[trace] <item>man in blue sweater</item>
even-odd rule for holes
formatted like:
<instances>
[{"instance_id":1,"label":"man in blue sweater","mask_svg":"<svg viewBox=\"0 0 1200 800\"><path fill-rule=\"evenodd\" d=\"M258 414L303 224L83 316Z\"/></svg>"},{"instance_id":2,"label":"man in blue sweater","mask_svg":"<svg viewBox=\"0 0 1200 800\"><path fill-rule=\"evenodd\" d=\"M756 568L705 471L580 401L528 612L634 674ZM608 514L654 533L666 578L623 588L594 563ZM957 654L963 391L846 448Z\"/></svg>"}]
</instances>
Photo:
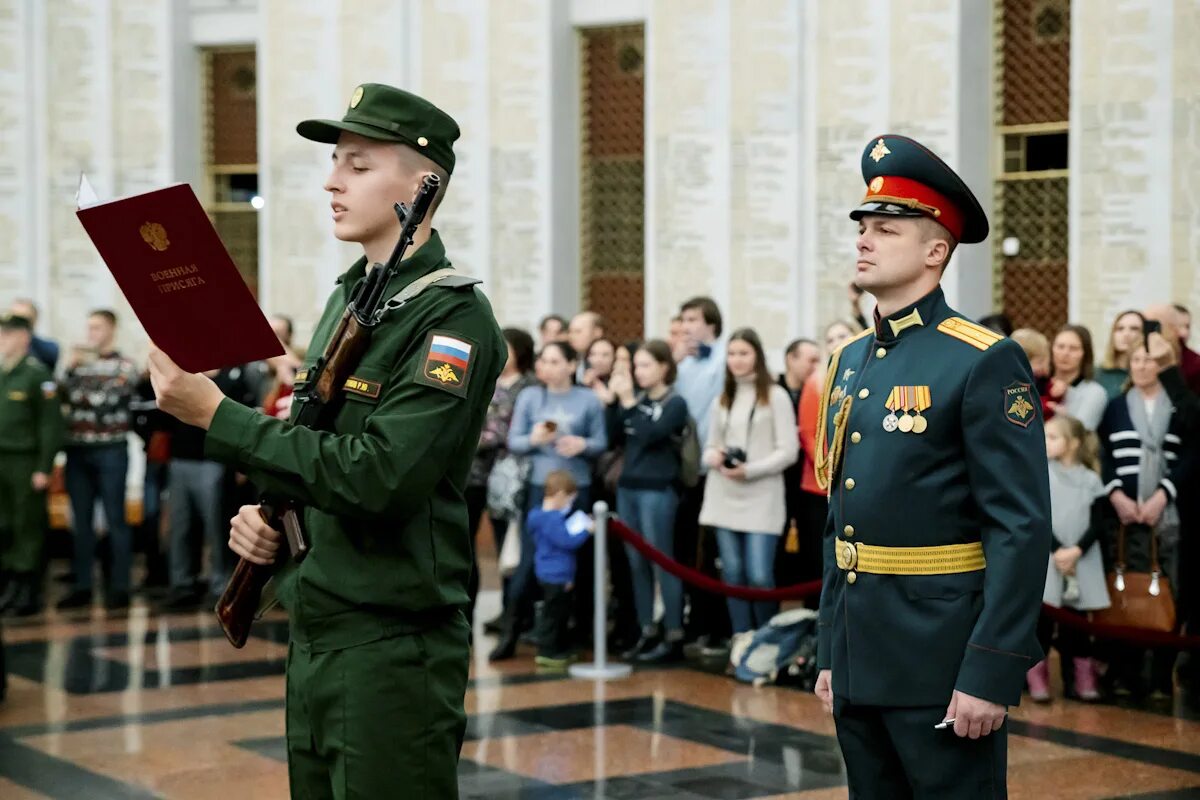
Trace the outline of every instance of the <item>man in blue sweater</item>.
<instances>
[{"instance_id":1,"label":"man in blue sweater","mask_svg":"<svg viewBox=\"0 0 1200 800\"><path fill-rule=\"evenodd\" d=\"M723 320L717 304L710 297L698 296L685 301L681 306L680 314L687 344L687 355L678 365L678 373L674 389L686 402L702 448L707 439L711 408L723 388L725 376L725 349L722 337ZM682 492L675 522L675 556L678 561L701 569L714 578L720 576L715 564L717 549L714 534L700 528L698 520L704 496L706 467L701 464L701 477L697 485ZM687 639L697 641L704 653L714 654L723 650L731 631L725 600L717 595L687 588Z\"/></svg>"},{"instance_id":2,"label":"man in blue sweater","mask_svg":"<svg viewBox=\"0 0 1200 800\"><path fill-rule=\"evenodd\" d=\"M586 542L593 525L583 512L570 513L577 495L577 486L570 473L564 470L554 470L546 476L544 498L540 507L530 510L526 523L535 544L535 573L543 592L543 606L537 632L538 654L535 660L539 666L562 669L569 663L568 623L572 606L572 593L576 569L576 550Z\"/></svg>"}]
</instances>

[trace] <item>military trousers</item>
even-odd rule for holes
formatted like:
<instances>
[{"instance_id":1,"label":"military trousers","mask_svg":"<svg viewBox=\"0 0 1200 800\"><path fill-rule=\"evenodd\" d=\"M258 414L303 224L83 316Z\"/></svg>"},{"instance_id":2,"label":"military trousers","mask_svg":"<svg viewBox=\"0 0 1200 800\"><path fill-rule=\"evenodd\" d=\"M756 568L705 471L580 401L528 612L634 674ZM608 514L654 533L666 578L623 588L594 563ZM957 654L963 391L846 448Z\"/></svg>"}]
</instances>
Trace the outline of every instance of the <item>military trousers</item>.
<instances>
[{"instance_id":1,"label":"military trousers","mask_svg":"<svg viewBox=\"0 0 1200 800\"><path fill-rule=\"evenodd\" d=\"M834 715L839 743L846 764L849 796L853 800L938 800L958 798L974 800L993 800L1006 797L1007 745L1007 723L998 731L976 740L956 736L952 729L935 730L934 726L945 718L946 706L900 708L856 705L835 694Z\"/></svg>"},{"instance_id":2,"label":"military trousers","mask_svg":"<svg viewBox=\"0 0 1200 800\"><path fill-rule=\"evenodd\" d=\"M419 633L400 635L342 649L318 652L293 640L287 653L286 730L290 792L292 800L391 798L436 799L457 798L457 764L466 726L464 699L468 675L470 629L460 612L449 621Z\"/></svg>"},{"instance_id":3,"label":"military trousers","mask_svg":"<svg viewBox=\"0 0 1200 800\"><path fill-rule=\"evenodd\" d=\"M12 453L0 453L0 569L18 573L34 573L40 570L46 527L46 492L32 489L32 476L38 466L36 454Z\"/></svg>"}]
</instances>

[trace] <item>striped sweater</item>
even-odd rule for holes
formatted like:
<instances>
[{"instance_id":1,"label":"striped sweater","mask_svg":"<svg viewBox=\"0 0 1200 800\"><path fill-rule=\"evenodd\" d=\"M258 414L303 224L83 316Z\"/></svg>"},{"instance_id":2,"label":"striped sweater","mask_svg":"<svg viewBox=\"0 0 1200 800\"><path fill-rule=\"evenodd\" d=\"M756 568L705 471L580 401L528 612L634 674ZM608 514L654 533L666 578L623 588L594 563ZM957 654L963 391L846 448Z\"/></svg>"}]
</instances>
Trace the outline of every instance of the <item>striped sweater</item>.
<instances>
[{"instance_id":1,"label":"striped sweater","mask_svg":"<svg viewBox=\"0 0 1200 800\"><path fill-rule=\"evenodd\" d=\"M1100 438L1102 459L1101 470L1106 494L1120 488L1133 500L1138 500L1139 463L1144 444L1131 419L1125 395L1115 396L1109 403L1097 431ZM1177 487L1182 485L1192 459L1181 438L1181 427L1177 416L1173 414L1162 447L1166 461L1165 473L1159 485L1173 502L1177 499ZM1169 402L1164 393L1158 402Z\"/></svg>"}]
</instances>

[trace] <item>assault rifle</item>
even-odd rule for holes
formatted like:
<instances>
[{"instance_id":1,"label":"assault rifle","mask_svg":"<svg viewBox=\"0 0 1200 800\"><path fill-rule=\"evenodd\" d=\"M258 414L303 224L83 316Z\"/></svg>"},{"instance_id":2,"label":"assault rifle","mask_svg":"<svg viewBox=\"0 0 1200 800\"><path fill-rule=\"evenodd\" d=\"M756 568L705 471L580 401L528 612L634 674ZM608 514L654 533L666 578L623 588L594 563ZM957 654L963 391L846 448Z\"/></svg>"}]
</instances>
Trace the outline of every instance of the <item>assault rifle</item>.
<instances>
[{"instance_id":1,"label":"assault rifle","mask_svg":"<svg viewBox=\"0 0 1200 800\"><path fill-rule=\"evenodd\" d=\"M411 245L416 231L426 216L440 186L440 180L435 174L426 174L410 206L396 202L394 209L401 224L399 239L386 264L377 264L357 286L323 353L307 371L302 388L298 389L293 400L292 424L317 429L329 429L340 407L341 390L356 368L368 347L372 332L383 317L390 299L385 292ZM216 616L229 641L237 648L244 646L259 607L263 590L276 568L257 564L242 558L215 607ZM306 556L310 546L303 528L303 508L289 499L263 496L259 512L271 527L284 533L292 559L300 562Z\"/></svg>"}]
</instances>

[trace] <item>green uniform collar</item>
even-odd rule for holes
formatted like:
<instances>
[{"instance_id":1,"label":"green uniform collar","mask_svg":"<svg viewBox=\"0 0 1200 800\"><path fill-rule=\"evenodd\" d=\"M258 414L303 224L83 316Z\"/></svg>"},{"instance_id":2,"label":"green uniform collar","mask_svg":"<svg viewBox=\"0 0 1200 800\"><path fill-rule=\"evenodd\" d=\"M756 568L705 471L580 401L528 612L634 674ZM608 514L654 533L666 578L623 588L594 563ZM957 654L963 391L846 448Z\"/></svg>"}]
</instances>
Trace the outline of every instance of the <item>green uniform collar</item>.
<instances>
[{"instance_id":1,"label":"green uniform collar","mask_svg":"<svg viewBox=\"0 0 1200 800\"><path fill-rule=\"evenodd\" d=\"M413 281L441 267L447 266L445 248L437 231L433 230L428 240L413 254L401 262L401 269L389 284L385 297L393 296ZM366 274L367 260L364 255L337 279L336 283L352 287Z\"/></svg>"},{"instance_id":2,"label":"green uniform collar","mask_svg":"<svg viewBox=\"0 0 1200 800\"><path fill-rule=\"evenodd\" d=\"M885 318L881 318L877 310L875 314L875 337L881 342L895 341L917 329L939 321L946 315L947 311L943 290L939 286L917 301L897 311Z\"/></svg>"}]
</instances>

